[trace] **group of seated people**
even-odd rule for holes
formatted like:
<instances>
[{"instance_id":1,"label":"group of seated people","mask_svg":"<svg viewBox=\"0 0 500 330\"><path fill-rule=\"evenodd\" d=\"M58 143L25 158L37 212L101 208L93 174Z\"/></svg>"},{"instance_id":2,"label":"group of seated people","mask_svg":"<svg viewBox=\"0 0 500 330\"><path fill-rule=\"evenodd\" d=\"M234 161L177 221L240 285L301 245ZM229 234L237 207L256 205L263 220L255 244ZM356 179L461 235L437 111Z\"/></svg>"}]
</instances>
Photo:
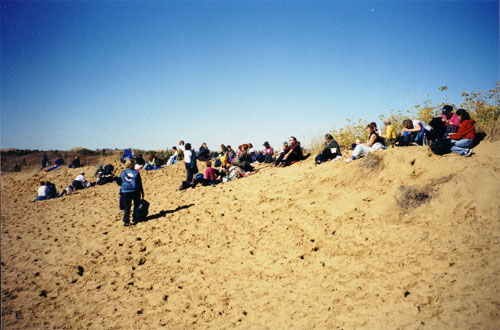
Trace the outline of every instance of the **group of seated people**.
<instances>
[{"instance_id":1,"label":"group of seated people","mask_svg":"<svg viewBox=\"0 0 500 330\"><path fill-rule=\"evenodd\" d=\"M98 165L97 171L95 172L96 182L88 182L85 176L85 172L81 171L75 178L70 185L66 186L59 194L55 185L48 181L41 181L40 187L38 189L37 196L34 201L38 201L61 197L63 196L72 194L74 191L92 187L96 185L101 185L115 181L114 172L113 174L114 168L111 164L108 164L103 167L102 165Z\"/></svg>"},{"instance_id":2,"label":"group of seated people","mask_svg":"<svg viewBox=\"0 0 500 330\"><path fill-rule=\"evenodd\" d=\"M371 123L367 125L366 130L368 137L367 141L363 144L358 141L353 146L352 156L345 162L350 162L356 159L360 156L374 151L378 149L386 149L387 144L394 146L428 145L430 141L430 149L437 154L443 154L453 152L468 157L472 155L472 147L477 143L476 138L475 121L470 118L470 114L464 109L458 109L454 114L452 105L445 105L441 111L441 117L433 118L429 124L427 124L421 120L415 120L405 119L403 122L403 127L399 136L397 136L390 120L385 118L384 123L386 127L387 136L382 136L378 130L375 123Z\"/></svg>"},{"instance_id":3,"label":"group of seated people","mask_svg":"<svg viewBox=\"0 0 500 330\"><path fill-rule=\"evenodd\" d=\"M238 147L238 152L234 151L230 145L226 146L222 144L215 160L215 168L212 168L211 153L204 141L197 153L193 150L190 143L179 142L179 147L173 147L174 152L167 162L167 166L175 163L184 160L186 171L186 180L182 183L181 190L198 185L212 185L250 175L256 172L252 163L258 162L272 164L272 166L287 166L307 158L310 154L304 155L300 142L293 135L288 142L284 142L282 151L276 152L267 141L262 145L266 148L260 152L256 152L251 143L243 144ZM359 140L351 146L352 152L351 157L345 159L346 162L351 162L362 156L377 150L386 149L388 145L396 146L427 145L431 140L431 151L435 145L445 145L446 151L441 153L453 152L467 157L472 154L471 148L475 145L476 132L474 127L475 121L471 119L469 113L463 109L458 109L454 114L452 105L444 105L441 117L435 118L428 124L420 120L404 119L402 131L397 135L389 119L384 120L386 135L382 135L374 122L366 125L367 141L361 144ZM102 184L113 181L113 167L109 164L103 168L100 164L95 175L97 179L96 183L87 183L83 170L65 190L59 196L54 185L49 182L42 182L36 200L43 200L69 194L74 190L86 188L98 184ZM341 159L342 155L340 147L331 134L326 134L324 147L314 160L317 165L328 161ZM129 150L121 159L135 159L135 169L154 169L161 168L159 160L155 155L151 155L147 163L140 153L136 158ZM197 160L204 161L206 165L205 174L200 174L197 165ZM80 167L80 159L76 156L70 167ZM63 164L62 156L58 156L54 168ZM46 167L48 160L45 154L41 165Z\"/></svg>"}]
</instances>

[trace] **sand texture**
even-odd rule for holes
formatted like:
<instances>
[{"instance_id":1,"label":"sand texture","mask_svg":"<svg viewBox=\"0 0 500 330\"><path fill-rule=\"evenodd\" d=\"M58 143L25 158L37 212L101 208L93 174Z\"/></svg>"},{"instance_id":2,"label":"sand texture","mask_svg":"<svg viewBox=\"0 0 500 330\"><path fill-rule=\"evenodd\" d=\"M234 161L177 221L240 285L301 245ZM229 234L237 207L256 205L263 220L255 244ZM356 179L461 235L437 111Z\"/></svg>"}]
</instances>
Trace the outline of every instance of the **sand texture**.
<instances>
[{"instance_id":1,"label":"sand texture","mask_svg":"<svg viewBox=\"0 0 500 330\"><path fill-rule=\"evenodd\" d=\"M118 206L118 186L114 183L87 189L63 198L33 203L40 180L51 180L60 188L69 184L80 170L65 167L48 173L35 171L1 174L1 269L2 325L4 329L64 328L69 329L148 329L164 327L170 329L210 328L215 329L500 329L500 142L483 142L469 159L455 155L435 156L422 146L376 151L381 163L370 168L366 159L347 164L341 161L315 166L311 158L286 168L263 167L257 174L213 187L200 187L183 191L176 190L186 175L182 163L156 171L142 172L146 198L151 203L149 220L132 227L123 227ZM416 208L405 208L404 189L415 189L424 202ZM87 176L95 172L95 167L86 167ZM114 159L118 174L124 167Z\"/></svg>"}]
</instances>

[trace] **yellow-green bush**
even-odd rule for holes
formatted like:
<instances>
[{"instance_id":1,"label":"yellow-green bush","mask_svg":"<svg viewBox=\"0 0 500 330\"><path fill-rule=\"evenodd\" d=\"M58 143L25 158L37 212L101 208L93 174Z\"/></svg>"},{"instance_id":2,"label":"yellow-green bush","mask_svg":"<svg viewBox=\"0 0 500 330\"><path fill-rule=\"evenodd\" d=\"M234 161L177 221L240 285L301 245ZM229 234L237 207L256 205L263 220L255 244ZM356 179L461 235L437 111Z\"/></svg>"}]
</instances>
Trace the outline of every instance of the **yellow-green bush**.
<instances>
[{"instance_id":1,"label":"yellow-green bush","mask_svg":"<svg viewBox=\"0 0 500 330\"><path fill-rule=\"evenodd\" d=\"M484 92L473 92L463 91L462 96L465 100L459 105L470 113L472 119L476 120L476 130L487 134L487 139L500 139L500 81L494 89ZM423 106L419 105L415 105L412 110L390 110L388 115L380 115L379 119L383 121L386 118L390 119L394 129L398 134L402 129L402 123L404 119L419 119L427 123L434 117L440 116L442 107L446 104L450 104L446 94L438 105L433 105L429 97L424 102ZM369 121L362 119L358 119L356 123L348 118L346 124L343 128L332 130L332 134L342 148L347 148L358 139L363 143L367 139L365 128ZM447 87L443 86L438 89L443 92L447 92ZM380 129L384 136L386 127L381 127ZM456 110L459 108L452 104Z\"/></svg>"}]
</instances>

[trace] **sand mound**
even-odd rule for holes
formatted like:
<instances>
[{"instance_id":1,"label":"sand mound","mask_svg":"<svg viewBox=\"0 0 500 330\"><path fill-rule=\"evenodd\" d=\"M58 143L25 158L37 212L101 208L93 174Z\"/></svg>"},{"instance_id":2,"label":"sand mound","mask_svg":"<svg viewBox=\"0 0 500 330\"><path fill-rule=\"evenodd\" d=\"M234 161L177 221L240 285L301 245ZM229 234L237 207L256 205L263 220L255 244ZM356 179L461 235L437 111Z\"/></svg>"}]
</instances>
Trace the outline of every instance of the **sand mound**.
<instances>
[{"instance_id":1,"label":"sand mound","mask_svg":"<svg viewBox=\"0 0 500 330\"><path fill-rule=\"evenodd\" d=\"M182 191L176 190L186 175L182 163L158 171L142 172L147 200L151 202L150 220L124 229L118 207L118 186L111 184L88 189L67 197L32 204L39 181L45 179L56 183L59 188L70 183L79 170L64 168L48 173L35 171L2 174L2 320L4 328L156 328L162 326L172 329L197 328L419 328L500 328L500 154L500 142L480 144L471 158L449 155L441 157L430 154L425 148L411 147L377 152L377 157L351 163L333 162L315 166L311 159L287 168L262 168L257 174L232 182ZM118 174L124 165L113 159ZM91 176L96 168L87 167L85 172Z\"/></svg>"}]
</instances>

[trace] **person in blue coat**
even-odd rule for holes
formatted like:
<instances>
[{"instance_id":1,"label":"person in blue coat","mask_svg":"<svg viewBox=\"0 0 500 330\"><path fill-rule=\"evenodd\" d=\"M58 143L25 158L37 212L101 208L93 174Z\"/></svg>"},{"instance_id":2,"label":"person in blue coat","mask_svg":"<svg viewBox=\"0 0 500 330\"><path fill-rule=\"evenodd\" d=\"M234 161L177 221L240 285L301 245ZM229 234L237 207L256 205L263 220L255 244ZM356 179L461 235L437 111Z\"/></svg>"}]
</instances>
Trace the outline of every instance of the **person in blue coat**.
<instances>
[{"instance_id":1,"label":"person in blue coat","mask_svg":"<svg viewBox=\"0 0 500 330\"><path fill-rule=\"evenodd\" d=\"M142 197L144 199L144 192L141 177L139 171L134 169L135 161L131 159L127 159L125 163L126 169L122 172L120 176L121 182L121 187L120 194L123 198L123 203L124 213L123 218L124 226L130 226L130 212L133 200L134 205L134 209L132 223L134 225L139 221L136 210Z\"/></svg>"}]
</instances>

